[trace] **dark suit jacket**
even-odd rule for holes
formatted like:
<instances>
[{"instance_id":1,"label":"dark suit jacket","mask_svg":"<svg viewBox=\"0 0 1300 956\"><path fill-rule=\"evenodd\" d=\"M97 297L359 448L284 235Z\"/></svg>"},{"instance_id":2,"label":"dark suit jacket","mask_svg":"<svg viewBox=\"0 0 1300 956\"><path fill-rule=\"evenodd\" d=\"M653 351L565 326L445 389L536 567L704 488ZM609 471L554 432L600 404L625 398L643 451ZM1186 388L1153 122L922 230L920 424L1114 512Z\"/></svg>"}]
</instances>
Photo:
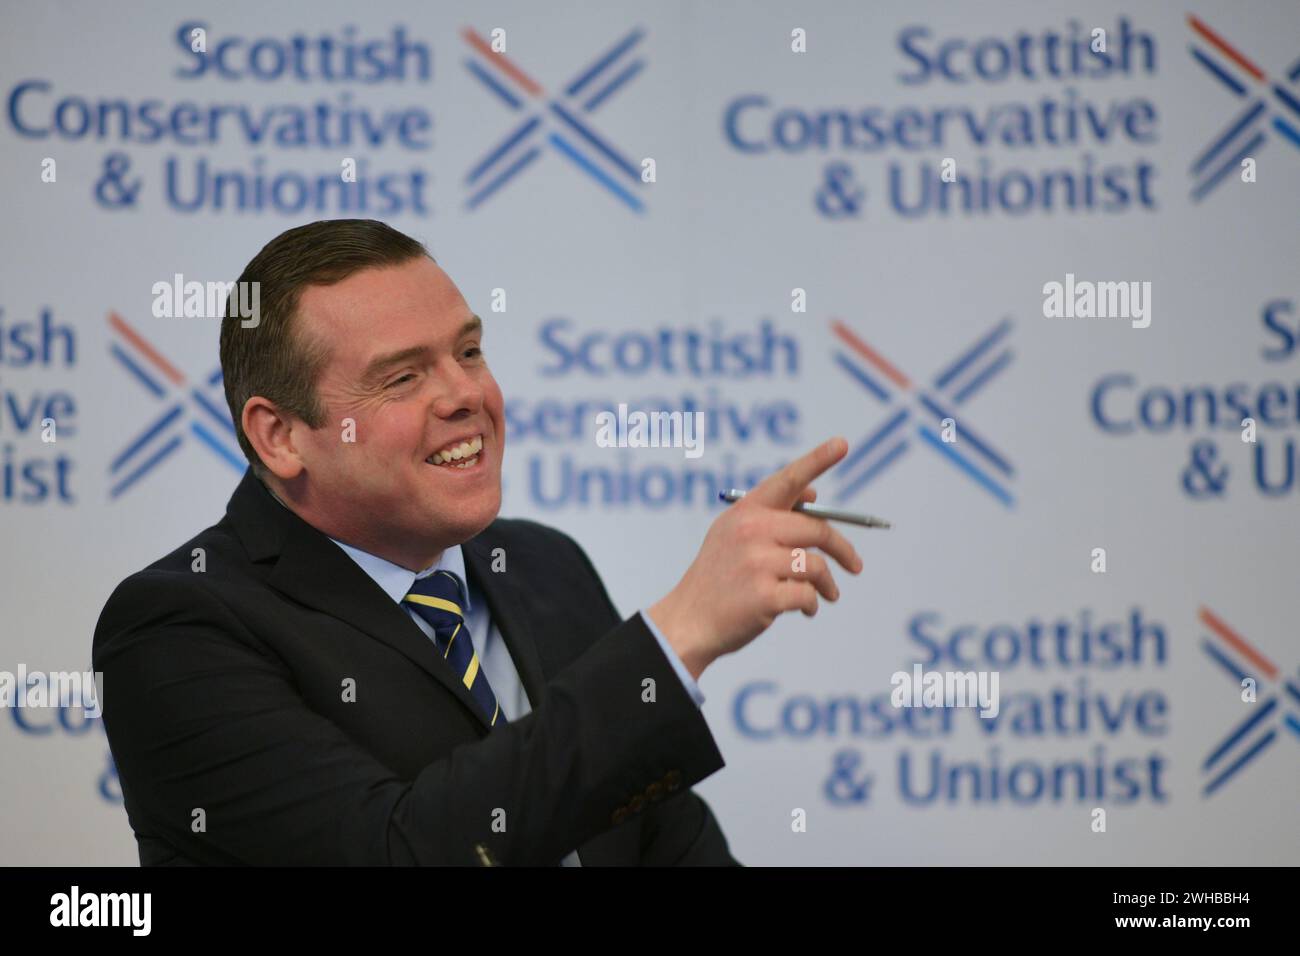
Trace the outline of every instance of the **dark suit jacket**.
<instances>
[{"instance_id":1,"label":"dark suit jacket","mask_svg":"<svg viewBox=\"0 0 1300 956\"><path fill-rule=\"evenodd\" d=\"M491 732L466 688L407 614L335 544L276 501L250 470L234 492L223 520L117 587L100 616L94 637L93 667L103 673L103 718L142 864L555 864L575 848L583 865L737 864L708 806L688 788L724 765L709 728L640 614L622 621L588 558L572 538L530 521L498 519L463 547L467 572L484 595L532 703L534 711ZM504 548L505 572L491 571L495 548ZM654 680L655 701L643 700L646 678ZM195 570L195 548L203 549L204 570Z\"/></svg>"}]
</instances>

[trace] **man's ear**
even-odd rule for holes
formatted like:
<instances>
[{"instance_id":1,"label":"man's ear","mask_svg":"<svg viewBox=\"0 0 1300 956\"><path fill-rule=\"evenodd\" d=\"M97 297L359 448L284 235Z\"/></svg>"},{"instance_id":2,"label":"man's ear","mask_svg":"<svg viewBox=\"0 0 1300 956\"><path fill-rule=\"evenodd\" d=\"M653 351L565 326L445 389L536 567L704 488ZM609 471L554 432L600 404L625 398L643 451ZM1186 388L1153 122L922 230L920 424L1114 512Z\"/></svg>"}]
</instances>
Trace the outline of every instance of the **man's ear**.
<instances>
[{"instance_id":1,"label":"man's ear","mask_svg":"<svg viewBox=\"0 0 1300 956\"><path fill-rule=\"evenodd\" d=\"M273 402L260 396L252 396L244 405L241 416L241 423L244 433L268 471L283 481L293 480L302 471L304 466L294 441L294 428L305 428L306 424L292 414L280 409Z\"/></svg>"}]
</instances>

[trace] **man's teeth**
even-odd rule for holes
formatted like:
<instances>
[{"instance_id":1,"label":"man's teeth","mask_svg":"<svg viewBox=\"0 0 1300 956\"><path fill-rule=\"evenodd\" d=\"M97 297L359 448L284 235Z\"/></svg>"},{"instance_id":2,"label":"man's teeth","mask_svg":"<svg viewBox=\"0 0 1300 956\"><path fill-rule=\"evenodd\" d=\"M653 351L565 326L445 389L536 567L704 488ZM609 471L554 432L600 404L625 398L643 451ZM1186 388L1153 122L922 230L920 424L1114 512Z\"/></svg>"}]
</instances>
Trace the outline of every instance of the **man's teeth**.
<instances>
[{"instance_id":1,"label":"man's teeth","mask_svg":"<svg viewBox=\"0 0 1300 956\"><path fill-rule=\"evenodd\" d=\"M464 462L463 464L456 464L452 467L467 467L472 464L471 459L475 458L482 449L483 445L482 435L479 435L470 440L440 451L431 456L426 460L436 465Z\"/></svg>"}]
</instances>

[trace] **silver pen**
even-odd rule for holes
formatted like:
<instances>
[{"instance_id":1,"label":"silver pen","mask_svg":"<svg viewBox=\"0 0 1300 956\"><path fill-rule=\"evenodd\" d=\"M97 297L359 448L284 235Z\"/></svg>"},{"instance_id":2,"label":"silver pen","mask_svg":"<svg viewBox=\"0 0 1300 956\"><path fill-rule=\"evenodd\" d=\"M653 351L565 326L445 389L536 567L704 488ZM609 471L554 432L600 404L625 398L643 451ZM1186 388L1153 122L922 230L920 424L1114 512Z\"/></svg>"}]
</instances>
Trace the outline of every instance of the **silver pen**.
<instances>
[{"instance_id":1,"label":"silver pen","mask_svg":"<svg viewBox=\"0 0 1300 956\"><path fill-rule=\"evenodd\" d=\"M890 522L880 518L832 509L812 503L801 503L795 505L793 509L816 517L846 522L866 527L888 529L892 527ZM720 500L732 504L745 496L745 491L731 489L719 494Z\"/></svg>"}]
</instances>

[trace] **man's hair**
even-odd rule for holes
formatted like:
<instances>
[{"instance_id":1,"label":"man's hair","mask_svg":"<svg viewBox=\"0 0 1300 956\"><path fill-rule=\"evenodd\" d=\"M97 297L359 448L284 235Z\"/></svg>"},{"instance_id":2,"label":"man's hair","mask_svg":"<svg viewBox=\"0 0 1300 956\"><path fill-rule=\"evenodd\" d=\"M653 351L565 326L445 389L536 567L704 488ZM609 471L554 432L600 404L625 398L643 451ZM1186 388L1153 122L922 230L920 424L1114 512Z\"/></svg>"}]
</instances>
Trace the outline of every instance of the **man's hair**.
<instances>
[{"instance_id":1,"label":"man's hair","mask_svg":"<svg viewBox=\"0 0 1300 956\"><path fill-rule=\"evenodd\" d=\"M219 352L226 399L233 419L238 443L256 474L265 468L241 426L242 409L250 397L261 396L302 419L312 429L325 424L325 411L316 394L317 380L329 357L326 348L304 330L296 313L302 291L309 286L334 284L364 269L396 265L430 254L420 242L376 220L343 219L319 221L293 228L275 237L249 262L229 296L220 334ZM256 323L245 328L238 313L237 291L253 282L259 283L259 315Z\"/></svg>"}]
</instances>

